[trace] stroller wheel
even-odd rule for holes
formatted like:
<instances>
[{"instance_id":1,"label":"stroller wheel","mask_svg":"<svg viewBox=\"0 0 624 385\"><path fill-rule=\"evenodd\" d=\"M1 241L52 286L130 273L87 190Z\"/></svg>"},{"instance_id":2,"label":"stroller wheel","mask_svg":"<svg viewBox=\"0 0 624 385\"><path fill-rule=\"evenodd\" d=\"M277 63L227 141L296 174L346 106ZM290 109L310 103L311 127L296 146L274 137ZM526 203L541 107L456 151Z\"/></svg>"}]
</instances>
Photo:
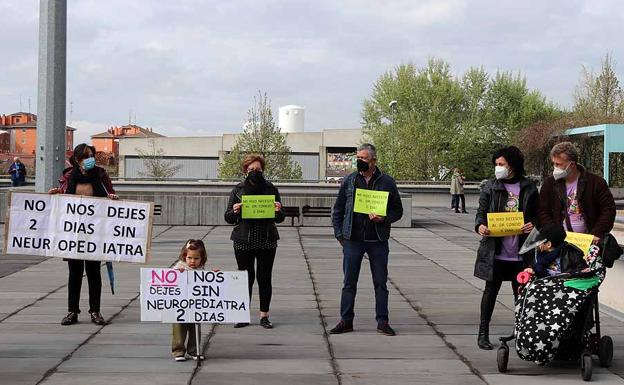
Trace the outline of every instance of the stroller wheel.
<instances>
[{"instance_id":1,"label":"stroller wheel","mask_svg":"<svg viewBox=\"0 0 624 385\"><path fill-rule=\"evenodd\" d=\"M497 363L498 369L500 373L504 373L507 371L509 356L509 349L508 345L504 344L502 345L501 345L497 351Z\"/></svg>"},{"instance_id":2,"label":"stroller wheel","mask_svg":"<svg viewBox=\"0 0 624 385\"><path fill-rule=\"evenodd\" d=\"M600 340L599 344L598 353L600 365L603 367L608 367L611 365L613 356L613 339L609 336L603 336Z\"/></svg>"},{"instance_id":3,"label":"stroller wheel","mask_svg":"<svg viewBox=\"0 0 624 385\"><path fill-rule=\"evenodd\" d=\"M581 363L582 377L584 381L590 381L592 376L592 358L591 354L585 353L584 353L581 358Z\"/></svg>"}]
</instances>

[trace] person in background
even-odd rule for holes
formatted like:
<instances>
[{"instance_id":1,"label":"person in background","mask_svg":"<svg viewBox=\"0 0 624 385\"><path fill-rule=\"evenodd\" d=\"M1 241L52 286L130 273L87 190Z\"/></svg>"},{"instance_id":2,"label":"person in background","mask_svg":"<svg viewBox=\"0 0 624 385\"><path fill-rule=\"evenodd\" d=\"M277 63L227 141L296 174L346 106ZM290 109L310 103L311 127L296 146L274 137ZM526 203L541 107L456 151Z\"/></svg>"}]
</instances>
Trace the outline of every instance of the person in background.
<instances>
[{"instance_id":1,"label":"person in background","mask_svg":"<svg viewBox=\"0 0 624 385\"><path fill-rule=\"evenodd\" d=\"M12 187L17 187L25 185L26 171L25 165L21 162L19 157L14 157L14 161L9 168L8 173L10 174L11 178Z\"/></svg>"},{"instance_id":2,"label":"person in background","mask_svg":"<svg viewBox=\"0 0 624 385\"><path fill-rule=\"evenodd\" d=\"M450 192L452 196L452 201L451 208L454 209L455 213L460 213L459 208L459 201L461 200L462 213L467 213L465 205L464 184L465 178L460 168L455 168L451 177Z\"/></svg>"}]
</instances>

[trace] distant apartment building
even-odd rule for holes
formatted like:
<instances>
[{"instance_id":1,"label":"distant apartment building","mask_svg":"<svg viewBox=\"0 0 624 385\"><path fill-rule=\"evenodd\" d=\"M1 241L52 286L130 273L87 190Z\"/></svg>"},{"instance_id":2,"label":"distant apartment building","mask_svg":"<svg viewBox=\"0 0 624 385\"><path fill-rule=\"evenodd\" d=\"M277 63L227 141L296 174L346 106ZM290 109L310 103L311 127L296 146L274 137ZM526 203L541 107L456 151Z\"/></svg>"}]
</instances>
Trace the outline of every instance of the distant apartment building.
<instances>
[{"instance_id":1,"label":"distant apartment building","mask_svg":"<svg viewBox=\"0 0 624 385\"><path fill-rule=\"evenodd\" d=\"M98 152L103 152L116 160L119 156L119 139L128 137L141 138L149 138L164 137L163 135L156 133L150 128L145 128L132 124L116 127L110 127L107 131L93 135L91 137L92 144Z\"/></svg>"},{"instance_id":2,"label":"distant apartment building","mask_svg":"<svg viewBox=\"0 0 624 385\"><path fill-rule=\"evenodd\" d=\"M0 115L0 161L5 162L15 156L19 156L27 167L34 167L35 154L37 143L37 115L25 112L18 112L7 115ZM73 148L73 134L76 129L66 125L66 153L69 154Z\"/></svg>"}]
</instances>

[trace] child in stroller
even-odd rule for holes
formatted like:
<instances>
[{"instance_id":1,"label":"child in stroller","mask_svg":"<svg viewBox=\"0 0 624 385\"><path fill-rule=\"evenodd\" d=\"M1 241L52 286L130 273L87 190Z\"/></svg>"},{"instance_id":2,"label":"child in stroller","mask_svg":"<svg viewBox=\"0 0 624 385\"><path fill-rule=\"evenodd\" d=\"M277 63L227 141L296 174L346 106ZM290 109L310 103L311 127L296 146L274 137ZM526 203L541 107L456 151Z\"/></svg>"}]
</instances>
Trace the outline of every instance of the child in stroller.
<instances>
[{"instance_id":1,"label":"child in stroller","mask_svg":"<svg viewBox=\"0 0 624 385\"><path fill-rule=\"evenodd\" d=\"M555 225L546 225L540 231L534 230L523 246L524 252L534 249L536 256L531 267L521 274L532 276L523 282L516 303L514 332L513 336L501 338L501 345L497 353L498 368L500 372L506 372L510 350L506 342L516 339L516 351L521 359L544 365L555 359L574 359L581 358L582 379L591 380L592 364L592 354L598 354L602 366L610 366L613 353L613 343L610 337L600 335L598 299L598 289L605 276L605 270L601 260L600 248L592 246L587 256L575 246L565 242L565 233L562 227Z\"/></svg>"},{"instance_id":2,"label":"child in stroller","mask_svg":"<svg viewBox=\"0 0 624 385\"><path fill-rule=\"evenodd\" d=\"M562 226L555 224L547 224L539 232L539 234L536 238L537 243L535 257L530 267L524 270L530 274L535 274L537 278L575 272L588 268L584 254L579 248L572 244L565 242L566 233Z\"/></svg>"}]
</instances>

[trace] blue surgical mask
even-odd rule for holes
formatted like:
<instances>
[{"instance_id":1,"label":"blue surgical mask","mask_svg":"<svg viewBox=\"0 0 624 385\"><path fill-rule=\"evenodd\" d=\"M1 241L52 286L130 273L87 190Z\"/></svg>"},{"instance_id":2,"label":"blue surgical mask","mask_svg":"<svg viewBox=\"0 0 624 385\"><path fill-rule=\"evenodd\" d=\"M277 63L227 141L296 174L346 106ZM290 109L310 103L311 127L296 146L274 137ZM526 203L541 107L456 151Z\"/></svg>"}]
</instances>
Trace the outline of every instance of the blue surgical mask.
<instances>
[{"instance_id":1,"label":"blue surgical mask","mask_svg":"<svg viewBox=\"0 0 624 385\"><path fill-rule=\"evenodd\" d=\"M88 171L94 168L96 164L96 161L94 157L90 157L88 158L83 160L83 168Z\"/></svg>"}]
</instances>

